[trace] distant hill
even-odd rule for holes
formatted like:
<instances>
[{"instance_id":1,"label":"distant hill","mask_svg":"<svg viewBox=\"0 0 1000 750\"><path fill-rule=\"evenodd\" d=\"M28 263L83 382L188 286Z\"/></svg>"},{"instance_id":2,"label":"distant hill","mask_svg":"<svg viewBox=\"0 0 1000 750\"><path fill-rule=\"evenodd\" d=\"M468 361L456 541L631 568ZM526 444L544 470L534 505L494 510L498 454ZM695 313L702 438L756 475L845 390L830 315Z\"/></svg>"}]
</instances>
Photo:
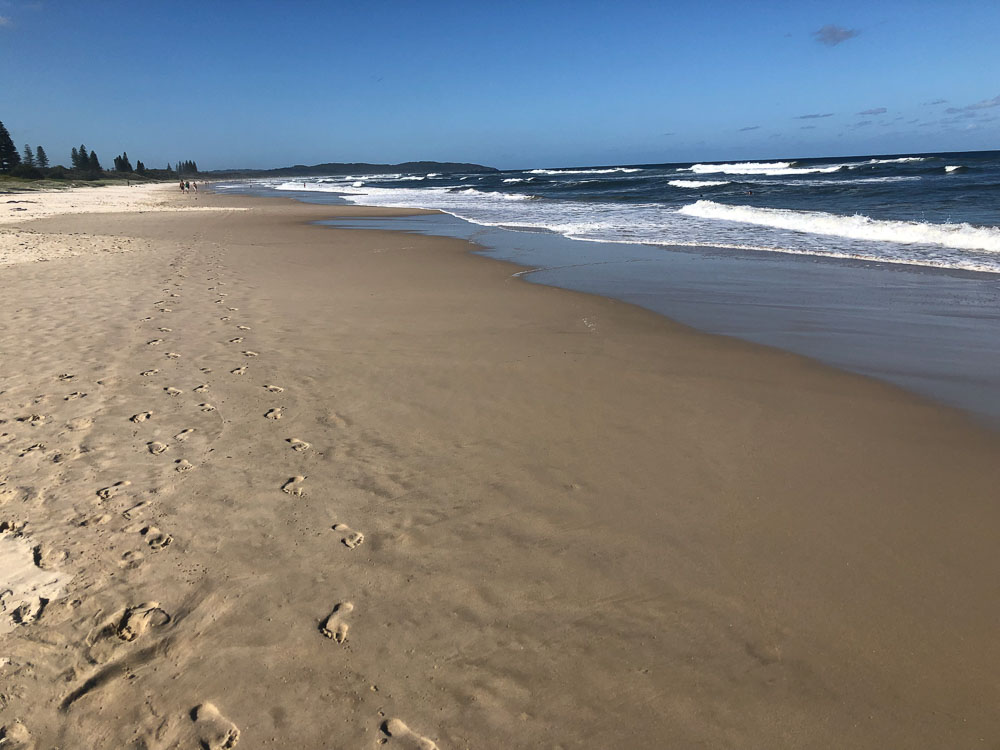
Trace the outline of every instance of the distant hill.
<instances>
[{"instance_id":1,"label":"distant hill","mask_svg":"<svg viewBox=\"0 0 1000 750\"><path fill-rule=\"evenodd\" d=\"M470 163L438 162L433 161L418 161L396 164L346 163L326 163L314 165L298 165L267 170L255 169L237 169L206 171L199 172L201 177L285 176L338 175L363 175L385 173L415 173L419 174L438 173L476 173L499 172L496 168Z\"/></svg>"}]
</instances>

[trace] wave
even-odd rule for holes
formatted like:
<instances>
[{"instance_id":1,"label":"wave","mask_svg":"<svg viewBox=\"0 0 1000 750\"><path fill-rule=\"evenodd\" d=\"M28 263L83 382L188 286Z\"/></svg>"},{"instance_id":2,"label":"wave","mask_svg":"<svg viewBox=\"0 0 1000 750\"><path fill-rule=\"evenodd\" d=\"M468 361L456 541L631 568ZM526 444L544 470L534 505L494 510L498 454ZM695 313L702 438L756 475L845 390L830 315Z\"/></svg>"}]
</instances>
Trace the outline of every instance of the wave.
<instances>
[{"instance_id":1,"label":"wave","mask_svg":"<svg viewBox=\"0 0 1000 750\"><path fill-rule=\"evenodd\" d=\"M719 173L739 175L759 175L766 176L799 175L836 172L850 166L846 164L837 164L825 166L815 166L799 167L793 166L794 162L744 162L742 163L707 164L700 163L678 170L692 172L696 174L706 174Z\"/></svg>"},{"instance_id":2,"label":"wave","mask_svg":"<svg viewBox=\"0 0 1000 750\"><path fill-rule=\"evenodd\" d=\"M704 181L690 180L671 180L667 183L673 187L684 188L696 188L711 187L731 184L731 181L725 180L718 181L708 180Z\"/></svg>"},{"instance_id":3,"label":"wave","mask_svg":"<svg viewBox=\"0 0 1000 750\"><path fill-rule=\"evenodd\" d=\"M503 183L514 183L531 182L536 179L532 177L527 178L509 178L503 179Z\"/></svg>"},{"instance_id":4,"label":"wave","mask_svg":"<svg viewBox=\"0 0 1000 750\"><path fill-rule=\"evenodd\" d=\"M898 163L919 162L928 160L932 157L897 157L899 158L883 159L873 159L860 163L863 165L890 164Z\"/></svg>"},{"instance_id":5,"label":"wave","mask_svg":"<svg viewBox=\"0 0 1000 750\"><path fill-rule=\"evenodd\" d=\"M847 216L818 212L725 205L704 199L677 209L679 213L698 218L738 222L793 231L840 237L857 240L908 244L937 245L954 249L993 252L1000 253L1000 227L978 227L966 223L954 224L935 224L927 222L880 220L861 215Z\"/></svg>"},{"instance_id":6,"label":"wave","mask_svg":"<svg viewBox=\"0 0 1000 750\"><path fill-rule=\"evenodd\" d=\"M526 171L528 174L545 175L568 175L591 174L631 173L639 172L643 169L637 168L618 167L614 168L585 170L574 170L570 169L558 170L538 169Z\"/></svg>"},{"instance_id":7,"label":"wave","mask_svg":"<svg viewBox=\"0 0 1000 750\"><path fill-rule=\"evenodd\" d=\"M966 171L966 167L962 165L948 165L944 167L946 173L952 173L962 171Z\"/></svg>"}]
</instances>

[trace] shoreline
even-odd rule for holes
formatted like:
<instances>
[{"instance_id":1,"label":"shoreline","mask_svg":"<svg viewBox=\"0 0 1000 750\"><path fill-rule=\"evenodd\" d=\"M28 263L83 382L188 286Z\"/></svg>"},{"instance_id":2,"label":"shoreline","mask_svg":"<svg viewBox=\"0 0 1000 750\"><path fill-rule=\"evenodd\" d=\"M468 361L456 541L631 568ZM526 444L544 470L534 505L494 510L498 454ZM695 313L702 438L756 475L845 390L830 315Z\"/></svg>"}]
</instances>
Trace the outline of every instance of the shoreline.
<instances>
[{"instance_id":1,"label":"shoreline","mask_svg":"<svg viewBox=\"0 0 1000 750\"><path fill-rule=\"evenodd\" d=\"M395 744L387 723L395 717L440 747L562 747L917 747L998 737L993 567L1000 510L994 504L1000 438L964 415L884 384L767 347L708 334L615 299L511 280L509 266L482 262L465 240L313 225L336 214L387 216L397 214L231 196L201 196L215 211L62 216L34 223L32 231L127 238L142 249L0 268L19 303L4 311L2 412L41 419L3 423L1 509L70 581L37 621L0 638L12 700L0 708L0 726L21 720L41 745L193 747L201 728L191 711L208 701L242 732L241 747ZM102 626L153 600L147 628L131 642ZM331 633L347 624L344 644L321 633L335 614Z\"/></svg>"},{"instance_id":2,"label":"shoreline","mask_svg":"<svg viewBox=\"0 0 1000 750\"><path fill-rule=\"evenodd\" d=\"M525 281L609 297L644 308L707 333L735 338L798 354L842 371L869 376L948 407L959 408L993 430L1000 430L1000 343L996 337L998 297L995 274L837 258L701 247L639 245L572 239L553 232L531 232L481 225L445 211L426 209L432 213L409 218L334 220L327 225L394 230L467 240L482 247L482 256L521 264ZM263 191L256 194L314 205L343 205L324 202L324 194Z\"/></svg>"}]
</instances>

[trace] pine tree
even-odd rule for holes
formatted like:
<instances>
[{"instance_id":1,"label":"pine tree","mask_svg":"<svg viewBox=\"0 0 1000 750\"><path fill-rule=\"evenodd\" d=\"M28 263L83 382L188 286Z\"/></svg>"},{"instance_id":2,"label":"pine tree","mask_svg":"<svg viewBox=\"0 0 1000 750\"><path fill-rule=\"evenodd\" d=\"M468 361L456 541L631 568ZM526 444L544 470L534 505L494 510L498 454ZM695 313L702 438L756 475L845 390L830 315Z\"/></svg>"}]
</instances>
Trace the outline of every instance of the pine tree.
<instances>
[{"instance_id":1,"label":"pine tree","mask_svg":"<svg viewBox=\"0 0 1000 750\"><path fill-rule=\"evenodd\" d=\"M137 174L144 175L146 171L146 167L141 160L137 160L135 171Z\"/></svg>"},{"instance_id":2,"label":"pine tree","mask_svg":"<svg viewBox=\"0 0 1000 750\"><path fill-rule=\"evenodd\" d=\"M23 153L22 162L25 166L30 167L35 167L35 162L34 153L29 145L25 144L23 149Z\"/></svg>"},{"instance_id":3,"label":"pine tree","mask_svg":"<svg viewBox=\"0 0 1000 750\"><path fill-rule=\"evenodd\" d=\"M36 150L36 162L38 167L45 169L49 167L49 161L46 153L42 146L39 145Z\"/></svg>"},{"instance_id":4,"label":"pine tree","mask_svg":"<svg viewBox=\"0 0 1000 750\"><path fill-rule=\"evenodd\" d=\"M133 170L132 166L126 152L123 152L121 157L122 171L128 172L132 172Z\"/></svg>"},{"instance_id":5,"label":"pine tree","mask_svg":"<svg viewBox=\"0 0 1000 750\"><path fill-rule=\"evenodd\" d=\"M95 151L89 153L88 166L89 170L93 172L101 172L102 169Z\"/></svg>"},{"instance_id":6,"label":"pine tree","mask_svg":"<svg viewBox=\"0 0 1000 750\"><path fill-rule=\"evenodd\" d=\"M79 158L78 169L85 170L89 168L89 152L85 145L81 144L79 151Z\"/></svg>"},{"instance_id":7,"label":"pine tree","mask_svg":"<svg viewBox=\"0 0 1000 750\"><path fill-rule=\"evenodd\" d=\"M73 147L71 153L71 164L73 169L78 169L80 165L79 153L76 147Z\"/></svg>"},{"instance_id":8,"label":"pine tree","mask_svg":"<svg viewBox=\"0 0 1000 750\"><path fill-rule=\"evenodd\" d=\"M0 121L0 172L7 172L20 164L20 156L5 126Z\"/></svg>"}]
</instances>

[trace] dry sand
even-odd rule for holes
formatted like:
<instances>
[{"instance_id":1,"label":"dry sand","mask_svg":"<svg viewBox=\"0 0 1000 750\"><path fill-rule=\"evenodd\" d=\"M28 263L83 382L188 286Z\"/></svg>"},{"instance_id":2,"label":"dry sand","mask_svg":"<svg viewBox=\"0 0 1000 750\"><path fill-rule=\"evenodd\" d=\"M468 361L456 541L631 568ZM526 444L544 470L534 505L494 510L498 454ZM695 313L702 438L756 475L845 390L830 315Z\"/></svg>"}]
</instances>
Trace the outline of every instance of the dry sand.
<instances>
[{"instance_id":1,"label":"dry sand","mask_svg":"<svg viewBox=\"0 0 1000 750\"><path fill-rule=\"evenodd\" d=\"M328 216L390 213L201 194L192 213L193 197L161 192L161 210L55 215L8 230L81 238L76 257L0 267L0 620L0 722L9 748L291 748L871 748L994 747L1000 741L997 555L1000 439L960 415L871 380L834 371L795 356L693 331L626 304L515 281L514 267L469 255L465 242L396 233L329 229L304 223ZM107 252L109 244L126 243L134 252Z\"/></svg>"}]
</instances>

